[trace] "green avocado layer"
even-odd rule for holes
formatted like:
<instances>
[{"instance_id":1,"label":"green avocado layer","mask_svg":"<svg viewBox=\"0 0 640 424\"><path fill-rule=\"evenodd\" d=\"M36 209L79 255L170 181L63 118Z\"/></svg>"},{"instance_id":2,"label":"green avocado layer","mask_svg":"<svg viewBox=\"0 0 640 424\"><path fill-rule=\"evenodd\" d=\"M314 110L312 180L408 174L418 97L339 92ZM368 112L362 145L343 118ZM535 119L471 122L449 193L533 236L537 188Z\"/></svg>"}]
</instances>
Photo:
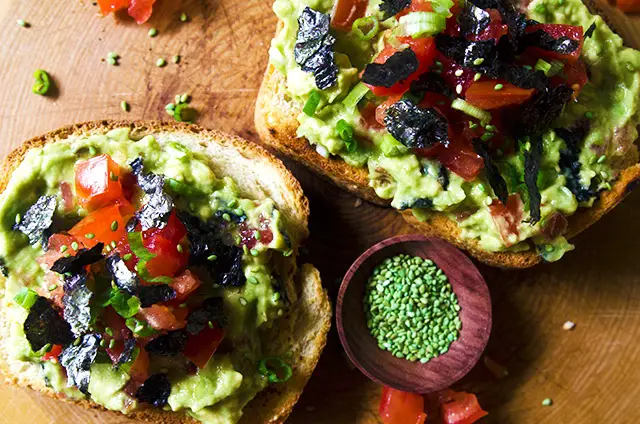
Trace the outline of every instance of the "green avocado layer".
<instances>
[{"instance_id":1,"label":"green avocado layer","mask_svg":"<svg viewBox=\"0 0 640 424\"><path fill-rule=\"evenodd\" d=\"M429 199L433 206L429 209L413 208L414 215L423 220L429 219L430 211L443 212L458 223L463 238L477 240L483 249L494 252L527 250L531 245L524 240L532 240L545 260L554 261L573 248L562 236L550 242L540 235L546 219L557 212L569 217L580 207L590 207L593 201L580 204L568 187L559 167L560 151L566 144L550 129L543 134L544 149L540 172L543 177L540 187L542 199L541 222L530 225L528 210L518 224L517 233L504 240L488 209L494 197L484 173L469 183L452 172L448 186L445 190L438 181L440 164L435 160L419 157L411 153L388 157L383 154L380 146L390 134L384 129L375 129L365 126L358 108L344 106L342 101L359 80L359 73L384 46L383 30L394 28L398 22L394 17L383 22L378 0L370 0L366 13L380 19L381 31L371 41L362 41L349 32L332 30L331 34L337 39L335 46L335 61L339 69L337 84L324 91L320 90L321 102L314 116L299 114L297 136L304 137L324 156L339 156L352 166L368 168L370 185L379 197L392 200L392 206L399 209L411 207L422 199ZM622 39L612 31L600 17L592 15L580 0L536 0L529 5L528 17L543 23L581 25L585 31L595 22L596 27L592 37L585 39L582 56L591 78L575 102L571 102L564 110L555 127L567 127L585 115L592 116L592 125L579 157L581 165L580 180L583 186L606 190L617 177L616 163L626 154L613 140L617 133L624 132L626 140L636 140L640 115L638 107L640 99L640 52L623 46ZM306 6L324 13L331 13L334 0L276 0L273 9L284 25L271 44L270 61L285 78L285 91L293 102L304 105L312 91L317 90L313 75L304 71L296 64L293 53L298 27L297 18ZM505 156L497 160L501 173L508 182L510 194L516 191L508 176L522 174L524 163L522 155ZM341 119L353 127L356 140L363 140L353 152L348 152L335 127Z\"/></svg>"}]
</instances>

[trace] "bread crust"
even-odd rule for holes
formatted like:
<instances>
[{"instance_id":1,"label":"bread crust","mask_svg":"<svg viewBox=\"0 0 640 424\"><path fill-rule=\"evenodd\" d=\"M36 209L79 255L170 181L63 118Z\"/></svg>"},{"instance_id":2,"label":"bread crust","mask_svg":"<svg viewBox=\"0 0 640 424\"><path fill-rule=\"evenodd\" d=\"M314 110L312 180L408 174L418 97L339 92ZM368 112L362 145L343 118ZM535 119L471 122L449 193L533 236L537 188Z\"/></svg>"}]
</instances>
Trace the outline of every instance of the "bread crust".
<instances>
[{"instance_id":1,"label":"bread crust","mask_svg":"<svg viewBox=\"0 0 640 424\"><path fill-rule=\"evenodd\" d=\"M269 62L259 92L255 112L255 125L262 142L270 149L300 162L315 172L355 195L382 206L389 206L390 201L378 198L374 191L369 185L368 171L366 167L354 168L338 157L325 158L318 154L306 138L297 138L296 133L298 126L297 117L302 110L293 103L286 100L284 92L284 78ZM478 240L462 238L460 229L454 221L441 212L433 212L426 223L415 218L410 210L400 212L404 219L422 234L439 237L467 251L478 260L493 266L508 268L527 268L542 262L532 243L529 251L519 252L490 252L481 248ZM573 237L593 224L623 200L640 181L640 166L636 163L638 154L634 151L632 162L621 168L620 175L610 191L603 193L591 208L580 208L568 221L567 239ZM602 16L605 21L609 21L593 0L583 0L591 11ZM630 146L634 144L634 140L621 140ZM522 8L525 1L514 1ZM279 21L276 34L283 24Z\"/></svg>"},{"instance_id":2,"label":"bread crust","mask_svg":"<svg viewBox=\"0 0 640 424\"><path fill-rule=\"evenodd\" d=\"M273 345L265 345L266 355L282 355L285 351L292 354L293 377L285 383L265 389L246 405L240 423L282 423L291 412L314 369L326 342L327 334L330 328L332 312L328 296L321 283L319 272L309 263L296 270L294 261L293 269L296 293L292 295L296 300L289 309L287 314L275 322L266 340L273 340ZM278 189L286 190L279 202L274 200L291 225L288 229L295 252L301 242L308 237L308 225L309 207L299 183L280 161L261 147L235 136L193 125L175 122L145 121L119 121L106 120L88 122L64 127L28 140L9 154L4 161L3 172L0 176L0 194L6 189L12 173L20 164L29 150L73 136L99 133L103 134L112 129L127 127L135 134L156 134L165 132L195 137L202 143L215 144L229 150L234 149L248 160L270 167L279 180L274 182ZM0 360L0 371L7 383L31 388L52 397L90 409L108 410L88 399L74 400L66 398L45 385L43 378L34 378L10 367L4 356ZM134 419L163 424L196 424L200 422L181 412L164 411L141 404L141 408L126 415ZM0 307L0 352L6 340L9 323ZM0 299L4 298L4 285L0 283ZM255 185L260 186L262 181L255 180Z\"/></svg>"}]
</instances>

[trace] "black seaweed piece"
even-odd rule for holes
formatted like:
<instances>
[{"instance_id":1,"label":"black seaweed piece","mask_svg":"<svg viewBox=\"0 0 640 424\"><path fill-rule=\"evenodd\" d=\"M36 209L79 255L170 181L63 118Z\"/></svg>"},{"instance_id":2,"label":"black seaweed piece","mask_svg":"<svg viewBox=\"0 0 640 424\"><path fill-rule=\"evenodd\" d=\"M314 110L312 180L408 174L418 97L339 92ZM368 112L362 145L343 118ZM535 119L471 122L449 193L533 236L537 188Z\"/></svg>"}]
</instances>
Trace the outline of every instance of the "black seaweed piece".
<instances>
[{"instance_id":1,"label":"black seaweed piece","mask_svg":"<svg viewBox=\"0 0 640 424\"><path fill-rule=\"evenodd\" d=\"M62 274L70 273L73 274L81 274L85 272L84 268L103 259L105 255L101 254L104 247L104 243L100 242L90 249L83 248L77 251L75 255L61 258L55 261L50 269L55 272Z\"/></svg>"},{"instance_id":2,"label":"black seaweed piece","mask_svg":"<svg viewBox=\"0 0 640 424\"><path fill-rule=\"evenodd\" d=\"M541 195L537 185L537 179L540 167L540 163L543 149L541 136L538 135L531 138L529 151L525 151L524 172L524 179L528 191L531 217L531 226L541 220L541 212L540 207L541 199Z\"/></svg>"},{"instance_id":3,"label":"black seaweed piece","mask_svg":"<svg viewBox=\"0 0 640 424\"><path fill-rule=\"evenodd\" d=\"M9 275L9 270L6 264L6 260L2 257L0 257L0 272L4 277L8 277Z\"/></svg>"},{"instance_id":4,"label":"black seaweed piece","mask_svg":"<svg viewBox=\"0 0 640 424\"><path fill-rule=\"evenodd\" d=\"M205 222L187 212L177 211L178 217L187 230L187 234L190 244L190 255L189 259L191 265L203 265L212 271L216 266L217 261L209 261L208 258L212 255L219 257L223 257L229 254L230 247L225 245L222 241L221 236L223 228L221 221Z\"/></svg>"},{"instance_id":5,"label":"black seaweed piece","mask_svg":"<svg viewBox=\"0 0 640 424\"><path fill-rule=\"evenodd\" d=\"M65 321L69 324L74 335L79 336L88 331L91 318L91 314L90 301L93 294L86 286L87 278L85 272L73 275L65 278L63 287L64 291L63 299L63 314Z\"/></svg>"},{"instance_id":6,"label":"black seaweed piece","mask_svg":"<svg viewBox=\"0 0 640 424\"><path fill-rule=\"evenodd\" d=\"M102 336L97 334L87 334L82 337L79 345L72 344L63 349L59 357L60 364L65 368L67 376L68 382L76 387L83 393L88 394L88 390L90 378L90 368L96 357Z\"/></svg>"},{"instance_id":7,"label":"black seaweed piece","mask_svg":"<svg viewBox=\"0 0 640 424\"><path fill-rule=\"evenodd\" d=\"M470 41L462 37L454 37L440 33L436 38L436 46L439 51L452 59L461 66L481 71L489 71L497 59L498 51L494 40L476 41ZM478 59L483 59L481 63L477 65L474 62Z\"/></svg>"},{"instance_id":8,"label":"black seaweed piece","mask_svg":"<svg viewBox=\"0 0 640 424\"><path fill-rule=\"evenodd\" d=\"M146 193L150 194L162 189L164 185L164 176L151 173L145 173L144 170L143 160L142 157L138 157L129 164L131 166L133 173L137 178L139 187Z\"/></svg>"},{"instance_id":9,"label":"black seaweed piece","mask_svg":"<svg viewBox=\"0 0 640 424\"><path fill-rule=\"evenodd\" d=\"M537 71L516 65L507 64L498 62L492 71L487 73L492 77L498 79L498 78L503 79L516 86L525 89L536 89L540 91L545 90L548 86L549 80L542 71Z\"/></svg>"},{"instance_id":10,"label":"black seaweed piece","mask_svg":"<svg viewBox=\"0 0 640 424\"><path fill-rule=\"evenodd\" d=\"M47 243L50 232L49 230L53 223L53 218L57 205L57 200L55 196L50 195L48 196L41 196L25 213L19 223L14 224L13 230L17 230L27 235L30 244L34 245L41 241L43 248L46 248Z\"/></svg>"},{"instance_id":11,"label":"black seaweed piece","mask_svg":"<svg viewBox=\"0 0 640 424\"><path fill-rule=\"evenodd\" d=\"M150 377L140 386L135 395L138 400L142 402L147 403L159 408L163 408L167 404L171 391L171 385L166 375L167 374L155 374Z\"/></svg>"},{"instance_id":12,"label":"black seaweed piece","mask_svg":"<svg viewBox=\"0 0 640 424\"><path fill-rule=\"evenodd\" d=\"M419 78L411 83L410 89L411 93L420 97L424 97L425 92L431 92L444 95L448 97L452 97L453 93L448 85L441 76L433 72L426 72L419 76Z\"/></svg>"},{"instance_id":13,"label":"black seaweed piece","mask_svg":"<svg viewBox=\"0 0 640 424\"><path fill-rule=\"evenodd\" d=\"M175 290L169 286L164 284L156 284L148 286L140 286L137 296L140 300L141 307L146 308L151 306L156 303L165 302L175 298L176 294Z\"/></svg>"},{"instance_id":14,"label":"black seaweed piece","mask_svg":"<svg viewBox=\"0 0 640 424\"><path fill-rule=\"evenodd\" d=\"M179 330L171 331L148 342L145 348L148 353L160 356L174 356L182 352L186 344L188 337L186 330L181 329Z\"/></svg>"},{"instance_id":15,"label":"black seaweed piece","mask_svg":"<svg viewBox=\"0 0 640 424\"><path fill-rule=\"evenodd\" d=\"M244 285L246 281L246 278L242 269L242 262L243 250L236 246L231 246L228 256L216 259L216 262L220 261L219 268L221 272L216 279L216 283L222 286L226 286L239 287Z\"/></svg>"},{"instance_id":16,"label":"black seaweed piece","mask_svg":"<svg viewBox=\"0 0 640 424\"><path fill-rule=\"evenodd\" d=\"M145 231L152 228L164 228L174 207L172 199L162 190L158 190L149 195L148 200L135 215L141 225L141 229Z\"/></svg>"},{"instance_id":17,"label":"black seaweed piece","mask_svg":"<svg viewBox=\"0 0 640 424\"><path fill-rule=\"evenodd\" d=\"M113 367L114 369L118 369L122 365L130 361L132 358L133 353L135 349L136 343L136 338L131 338L124 340L124 346L123 350Z\"/></svg>"},{"instance_id":18,"label":"black seaweed piece","mask_svg":"<svg viewBox=\"0 0 640 424\"><path fill-rule=\"evenodd\" d=\"M500 2L499 0L467 0L467 2L472 4L477 7L481 9L497 9L501 6L499 6Z\"/></svg>"},{"instance_id":19,"label":"black seaweed piece","mask_svg":"<svg viewBox=\"0 0 640 424\"><path fill-rule=\"evenodd\" d=\"M223 309L223 299L219 297L212 297L204 300L201 307L190 312L187 318L187 324L186 328L189 333L195 335L199 334L208 324L209 322L216 323L221 329L225 326L227 322Z\"/></svg>"},{"instance_id":20,"label":"black seaweed piece","mask_svg":"<svg viewBox=\"0 0 640 424\"><path fill-rule=\"evenodd\" d=\"M570 100L573 90L565 85L560 85L556 87L538 92L532 99L527 102L521 110L520 117L514 130L517 136L531 135L535 135L539 134L551 124L561 113L566 103Z\"/></svg>"},{"instance_id":21,"label":"black seaweed piece","mask_svg":"<svg viewBox=\"0 0 640 424\"><path fill-rule=\"evenodd\" d=\"M128 220L128 221L125 227L126 232L128 233L135 232L136 230L137 224L138 226L139 221L135 215Z\"/></svg>"},{"instance_id":22,"label":"black seaweed piece","mask_svg":"<svg viewBox=\"0 0 640 424\"><path fill-rule=\"evenodd\" d=\"M424 109L417 106L407 99L402 99L389 107L384 120L386 128L391 134L395 138L407 147L414 148L428 148L439 142L446 146L449 144L448 133L448 125L447 120L434 109Z\"/></svg>"},{"instance_id":23,"label":"black seaweed piece","mask_svg":"<svg viewBox=\"0 0 640 424\"><path fill-rule=\"evenodd\" d=\"M379 5L379 9L383 14L383 21L395 15L406 8L410 6L412 0L383 0Z\"/></svg>"},{"instance_id":24,"label":"black seaweed piece","mask_svg":"<svg viewBox=\"0 0 640 424\"><path fill-rule=\"evenodd\" d=\"M412 203L408 204L404 203L400 205L399 210L405 210L415 208L424 208L429 209L433 207L433 203L431 199L427 198L419 198L421 199L417 199Z\"/></svg>"},{"instance_id":25,"label":"black seaweed piece","mask_svg":"<svg viewBox=\"0 0 640 424\"><path fill-rule=\"evenodd\" d=\"M446 191L448 188L450 180L449 177L449 172L445 166L444 165L440 165L439 169L438 178L437 178L439 183L440 183L443 190Z\"/></svg>"},{"instance_id":26,"label":"black seaweed piece","mask_svg":"<svg viewBox=\"0 0 640 424\"><path fill-rule=\"evenodd\" d=\"M23 325L23 329L33 351L38 351L48 344L66 345L72 342L74 338L70 325L63 319L53 307L48 299L39 296L33 306L30 308L29 313Z\"/></svg>"},{"instance_id":27,"label":"black seaweed piece","mask_svg":"<svg viewBox=\"0 0 640 424\"><path fill-rule=\"evenodd\" d=\"M580 182L580 177L581 163L579 159L580 152L583 142L589 131L590 127L590 121L586 119L578 121L571 129L557 128L554 130L558 136L564 140L566 148L560 150L560 159L559 164L561 169L567 180L567 186L579 202L585 202L598 195L598 190L594 187L584 187Z\"/></svg>"},{"instance_id":28,"label":"black seaweed piece","mask_svg":"<svg viewBox=\"0 0 640 424\"><path fill-rule=\"evenodd\" d=\"M381 86L389 88L395 84L406 79L417 70L419 64L416 55L410 47L406 49L395 53L382 64L376 63L371 63L366 66L362 77L362 81L373 86Z\"/></svg>"},{"instance_id":29,"label":"black seaweed piece","mask_svg":"<svg viewBox=\"0 0 640 424\"><path fill-rule=\"evenodd\" d=\"M333 46L335 42L335 38L329 34L330 17L309 7L305 7L298 19L299 26L296 43L294 47L294 54L297 65L300 65L303 71L313 73L317 87L320 89L325 89L334 85L337 81L338 70L334 60Z\"/></svg>"},{"instance_id":30,"label":"black seaweed piece","mask_svg":"<svg viewBox=\"0 0 640 424\"><path fill-rule=\"evenodd\" d=\"M595 20L585 32L584 35L584 39L592 37L594 32L596 28L596 25Z\"/></svg>"},{"instance_id":31,"label":"black seaweed piece","mask_svg":"<svg viewBox=\"0 0 640 424\"><path fill-rule=\"evenodd\" d=\"M487 144L479 138L474 138L472 142L474 149L479 156L483 159L485 170L489 183L498 199L503 205L507 205L508 195L509 195L507 185L498 168L495 164L488 149Z\"/></svg>"},{"instance_id":32,"label":"black seaweed piece","mask_svg":"<svg viewBox=\"0 0 640 424\"><path fill-rule=\"evenodd\" d=\"M115 253L106 258L106 269L117 287L131 295L136 295L138 291L140 283L138 276L127 267L123 259L116 253Z\"/></svg>"},{"instance_id":33,"label":"black seaweed piece","mask_svg":"<svg viewBox=\"0 0 640 424\"><path fill-rule=\"evenodd\" d=\"M578 48L580 43L579 40L571 39L565 36L555 38L543 30L536 30L536 31L525 33L519 38L518 47L518 51L520 52L524 51L527 47L538 47L550 51L565 55L573 52Z\"/></svg>"},{"instance_id":34,"label":"black seaweed piece","mask_svg":"<svg viewBox=\"0 0 640 424\"><path fill-rule=\"evenodd\" d=\"M477 7L472 3L466 1L466 6L458 17L458 22L460 26L461 34L465 36L474 34L477 35L484 31L491 23L491 18L489 12Z\"/></svg>"}]
</instances>

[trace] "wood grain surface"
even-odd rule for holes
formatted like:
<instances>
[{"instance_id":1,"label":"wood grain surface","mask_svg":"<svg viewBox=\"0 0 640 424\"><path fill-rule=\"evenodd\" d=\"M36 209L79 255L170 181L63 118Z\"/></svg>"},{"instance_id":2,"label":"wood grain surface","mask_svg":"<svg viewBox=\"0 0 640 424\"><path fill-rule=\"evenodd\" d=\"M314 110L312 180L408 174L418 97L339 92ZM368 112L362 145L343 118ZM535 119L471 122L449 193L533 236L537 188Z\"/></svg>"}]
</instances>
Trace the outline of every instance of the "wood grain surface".
<instances>
[{"instance_id":1,"label":"wood grain surface","mask_svg":"<svg viewBox=\"0 0 640 424\"><path fill-rule=\"evenodd\" d=\"M276 21L271 11L272 0L159 0L152 21L140 27L128 19L100 18L90 0L0 0L0 155L4 155L25 139L73 122L104 118L170 119L163 107L178 93L191 92L194 106L200 111L198 123L257 140L253 126L253 104L267 60L267 51ZM499 380L481 363L456 387L477 393L482 406L491 413L483 423L640 423L640 410L636 406L640 393L640 245L640 223L635 207L640 208L640 194L635 193L618 208L575 240L577 249L560 262L524 271L503 271L480 266L493 298L493 330L485 355L507 368L510 375ZM336 295L339 281L353 260L373 244L392 235L412 233L412 229L393 211L357 202L355 198L320 180L294 164L290 164L310 199L312 214L307 254L302 259L316 263L331 294ZM376 423L380 388L347 363L334 331L316 372L289 422L293 423ZM53 423L127 423L131 421L117 414L99 414L52 400L26 390L0 385L0 424ZM59 89L57 98L45 98L31 94L32 74L39 67L51 72ZM629 44L640 46L640 17L628 19L605 5L605 9ZM121 55L120 65L114 68L103 61L111 50ZM571 333L561 328L566 319L578 324ZM165 68L156 68L155 61L162 56L170 63ZM15 25L18 17L32 23L29 29ZM183 10L192 18L186 25L178 20ZM150 38L146 33L151 26L158 28L158 37ZM132 108L127 114L118 106L125 99ZM178 66L171 63L170 58L178 53L183 58ZM545 397L554 399L551 407L540 406Z\"/></svg>"}]
</instances>

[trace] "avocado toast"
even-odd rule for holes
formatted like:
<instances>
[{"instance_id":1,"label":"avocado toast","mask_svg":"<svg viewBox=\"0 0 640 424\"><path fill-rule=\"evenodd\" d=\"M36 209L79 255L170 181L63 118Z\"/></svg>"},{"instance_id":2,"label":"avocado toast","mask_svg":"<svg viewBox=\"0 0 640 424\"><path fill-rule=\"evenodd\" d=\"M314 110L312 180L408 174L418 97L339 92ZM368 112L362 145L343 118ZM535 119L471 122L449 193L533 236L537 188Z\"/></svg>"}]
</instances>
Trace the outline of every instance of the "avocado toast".
<instances>
[{"instance_id":1,"label":"avocado toast","mask_svg":"<svg viewBox=\"0 0 640 424\"><path fill-rule=\"evenodd\" d=\"M543 260L554 261L573 248L566 240L589 226L622 200L640 173L635 143L639 118L640 52L624 46L603 20L579 0L539 1L517 7L502 2L380 1L328 2L303 2L296 0L277 0L273 7L280 20L256 109L256 126L265 144L300 161L341 186L370 201L402 210L405 218L423 233L444 238L491 265L526 268ZM308 61L314 38L322 45ZM353 5L350 13L342 13L346 3Z\"/></svg>"},{"instance_id":2,"label":"avocado toast","mask_svg":"<svg viewBox=\"0 0 640 424\"><path fill-rule=\"evenodd\" d=\"M317 271L310 265L296 266L298 245L307 237L308 203L295 179L278 160L245 140L194 126L148 122L120 122L104 121L75 125L30 140L7 158L2 181L0 247L4 276L0 284L0 333L1 369L7 380L88 407L118 410L136 418L157 422L281 422L286 419L317 363L330 325L331 308Z\"/></svg>"}]
</instances>

